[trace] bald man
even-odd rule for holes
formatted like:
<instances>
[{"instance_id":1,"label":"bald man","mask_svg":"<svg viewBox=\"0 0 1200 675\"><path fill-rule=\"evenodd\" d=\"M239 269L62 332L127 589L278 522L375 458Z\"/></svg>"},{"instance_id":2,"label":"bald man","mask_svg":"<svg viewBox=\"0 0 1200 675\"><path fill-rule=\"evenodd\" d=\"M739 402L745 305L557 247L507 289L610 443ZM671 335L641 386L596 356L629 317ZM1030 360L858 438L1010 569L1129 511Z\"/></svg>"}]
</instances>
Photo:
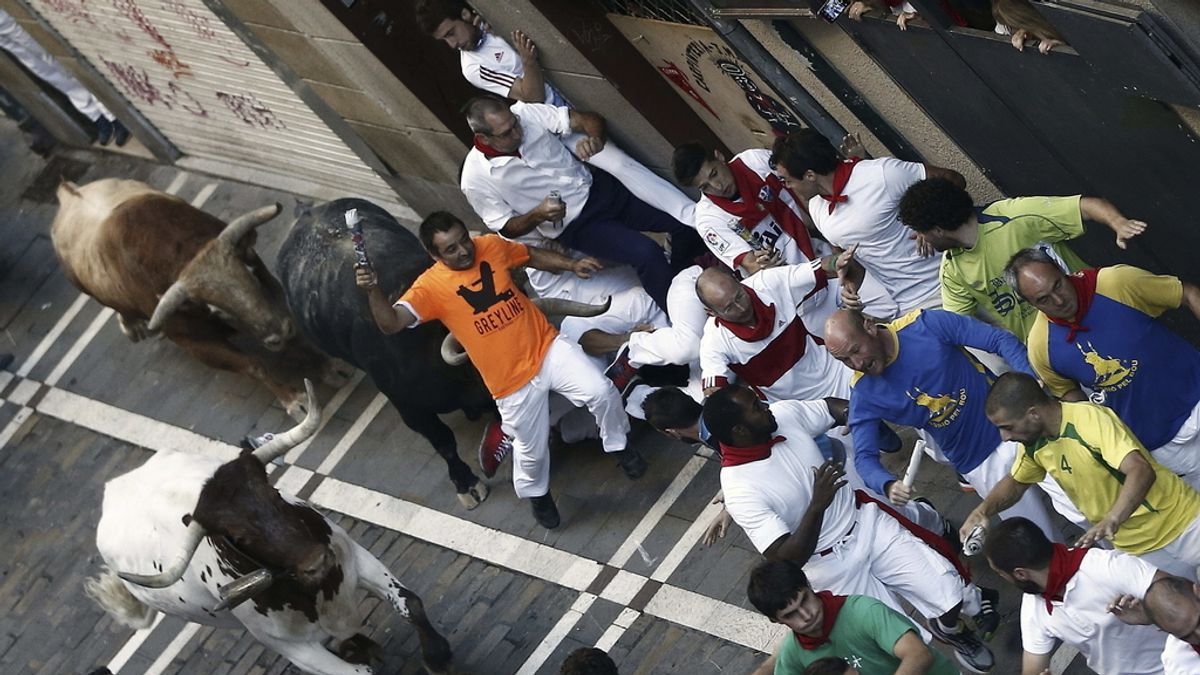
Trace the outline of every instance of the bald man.
<instances>
[{"instance_id":1,"label":"bald man","mask_svg":"<svg viewBox=\"0 0 1200 675\"><path fill-rule=\"evenodd\" d=\"M1154 625L1168 633L1161 658L1165 675L1193 675L1200 672L1200 591L1200 586L1186 579L1170 576L1155 581L1146 592L1142 601L1131 595L1122 595L1110 604L1110 611L1125 623L1133 625Z\"/></svg>"},{"instance_id":2,"label":"bald man","mask_svg":"<svg viewBox=\"0 0 1200 675\"><path fill-rule=\"evenodd\" d=\"M881 465L878 431L881 420L916 428L983 497L1006 476L1017 455L1017 443L1005 442L985 416L984 403L994 375L962 348L967 346L1002 356L1014 369L1031 372L1023 344L1012 334L971 318L941 310L919 310L884 325L857 312L842 309L832 315L825 326L826 348L834 358L856 371L853 393L850 397L849 422L856 453L855 464L867 487L887 496L895 504L904 504L913 498L912 490ZM1003 517L1025 516L1038 525L1054 541L1062 540L1041 501L1029 494L1016 503L1007 505ZM1048 479L1042 487L1050 494L1057 509L1075 523L1084 521L1057 485Z\"/></svg>"}]
</instances>

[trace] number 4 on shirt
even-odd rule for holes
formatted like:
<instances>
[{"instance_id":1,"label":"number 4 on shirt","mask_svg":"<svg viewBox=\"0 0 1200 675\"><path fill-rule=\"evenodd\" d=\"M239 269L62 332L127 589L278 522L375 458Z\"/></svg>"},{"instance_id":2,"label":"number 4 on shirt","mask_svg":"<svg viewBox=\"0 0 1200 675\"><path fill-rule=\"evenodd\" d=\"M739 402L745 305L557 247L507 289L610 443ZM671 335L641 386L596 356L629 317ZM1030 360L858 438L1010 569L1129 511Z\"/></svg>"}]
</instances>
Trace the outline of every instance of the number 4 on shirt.
<instances>
[{"instance_id":1,"label":"number 4 on shirt","mask_svg":"<svg viewBox=\"0 0 1200 675\"><path fill-rule=\"evenodd\" d=\"M1065 455L1060 456L1060 469L1065 472L1073 475L1073 470L1069 464Z\"/></svg>"}]
</instances>

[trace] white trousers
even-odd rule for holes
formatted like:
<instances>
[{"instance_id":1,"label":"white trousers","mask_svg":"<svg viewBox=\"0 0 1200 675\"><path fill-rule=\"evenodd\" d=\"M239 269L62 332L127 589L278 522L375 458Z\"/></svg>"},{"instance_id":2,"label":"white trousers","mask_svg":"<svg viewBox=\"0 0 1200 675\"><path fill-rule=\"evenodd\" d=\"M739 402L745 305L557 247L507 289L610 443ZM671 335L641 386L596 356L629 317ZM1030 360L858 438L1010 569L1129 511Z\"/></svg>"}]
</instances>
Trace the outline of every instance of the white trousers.
<instances>
[{"instance_id":1,"label":"white trousers","mask_svg":"<svg viewBox=\"0 0 1200 675\"><path fill-rule=\"evenodd\" d=\"M521 498L543 496L549 492L549 394L553 390L576 405L586 405L598 422L605 453L625 450L629 424L619 395L612 384L588 358L579 346L559 336L555 338L537 374L525 385L511 394L496 400L504 431L513 437L513 481L515 493Z\"/></svg>"},{"instance_id":2,"label":"white trousers","mask_svg":"<svg viewBox=\"0 0 1200 675\"><path fill-rule=\"evenodd\" d=\"M694 214L695 202L678 188L631 157L610 140L601 151L587 160L588 163L609 173L621 183L636 197L647 204L664 212L689 227L695 228L695 219ZM586 137L582 134L572 134L563 138L563 142L573 154L578 141Z\"/></svg>"},{"instance_id":3,"label":"white trousers","mask_svg":"<svg viewBox=\"0 0 1200 675\"><path fill-rule=\"evenodd\" d=\"M0 11L0 48L8 52L35 75L66 95L74 107L87 118L94 121L102 116L110 120L115 118L99 101L22 27L10 14Z\"/></svg>"},{"instance_id":4,"label":"white trousers","mask_svg":"<svg viewBox=\"0 0 1200 675\"><path fill-rule=\"evenodd\" d=\"M1137 556L1165 572L1196 581L1198 579L1197 568L1200 564L1200 515L1190 523L1190 525L1174 540L1162 548Z\"/></svg>"},{"instance_id":5,"label":"white trousers","mask_svg":"<svg viewBox=\"0 0 1200 675\"><path fill-rule=\"evenodd\" d=\"M1186 482L1200 492L1200 403L1198 403L1171 441L1151 451L1153 458L1179 476Z\"/></svg>"}]
</instances>

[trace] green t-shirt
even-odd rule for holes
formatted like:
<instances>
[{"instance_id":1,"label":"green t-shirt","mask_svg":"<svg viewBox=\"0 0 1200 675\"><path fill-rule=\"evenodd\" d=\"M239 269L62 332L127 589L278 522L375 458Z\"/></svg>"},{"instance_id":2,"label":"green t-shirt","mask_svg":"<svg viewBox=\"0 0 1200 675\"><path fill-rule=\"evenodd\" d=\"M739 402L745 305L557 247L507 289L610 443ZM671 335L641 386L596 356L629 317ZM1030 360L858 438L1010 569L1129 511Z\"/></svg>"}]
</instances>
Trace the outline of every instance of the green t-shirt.
<instances>
[{"instance_id":1,"label":"green t-shirt","mask_svg":"<svg viewBox=\"0 0 1200 675\"><path fill-rule=\"evenodd\" d=\"M806 667L813 662L826 657L841 657L865 675L894 672L900 663L893 653L895 643L906 633L911 631L919 635L911 622L902 615L875 599L867 596L851 595L846 600L831 631L828 642L813 650L805 650L793 634L787 635L776 662L774 675L801 675ZM935 675L958 675L959 671L940 651L931 649L935 661L928 673Z\"/></svg>"},{"instance_id":2,"label":"green t-shirt","mask_svg":"<svg viewBox=\"0 0 1200 675\"><path fill-rule=\"evenodd\" d=\"M1038 311L1022 299L1003 279L1003 269L1013 254L1044 242L1065 262L1071 272L1088 266L1062 242L1080 236L1084 230L1079 206L1080 196L1067 197L1026 197L997 201L976 212L978 223L978 239L972 249L957 248L945 251L940 269L943 309L970 316L980 307L1000 325L1025 341Z\"/></svg>"}]
</instances>

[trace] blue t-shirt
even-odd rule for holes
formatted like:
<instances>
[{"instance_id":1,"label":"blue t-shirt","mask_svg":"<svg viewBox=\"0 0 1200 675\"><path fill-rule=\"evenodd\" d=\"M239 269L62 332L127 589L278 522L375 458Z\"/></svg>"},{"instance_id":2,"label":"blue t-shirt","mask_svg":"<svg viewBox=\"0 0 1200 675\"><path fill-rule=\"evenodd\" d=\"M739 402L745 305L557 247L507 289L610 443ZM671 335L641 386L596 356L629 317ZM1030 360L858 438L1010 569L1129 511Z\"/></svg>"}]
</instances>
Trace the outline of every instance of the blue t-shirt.
<instances>
[{"instance_id":1,"label":"blue t-shirt","mask_svg":"<svg viewBox=\"0 0 1200 675\"><path fill-rule=\"evenodd\" d=\"M884 326L896 341L896 356L879 375L860 375L855 380L849 406L849 421L856 450L856 467L867 486L881 494L885 494L884 485L895 478L880 462L879 420L884 420L926 430L959 473L965 474L979 466L1001 442L998 431L985 416L984 403L995 376L962 347L967 346L1001 355L1014 370L1033 374L1024 346L1014 335L974 319L942 310L917 310Z\"/></svg>"}]
</instances>

